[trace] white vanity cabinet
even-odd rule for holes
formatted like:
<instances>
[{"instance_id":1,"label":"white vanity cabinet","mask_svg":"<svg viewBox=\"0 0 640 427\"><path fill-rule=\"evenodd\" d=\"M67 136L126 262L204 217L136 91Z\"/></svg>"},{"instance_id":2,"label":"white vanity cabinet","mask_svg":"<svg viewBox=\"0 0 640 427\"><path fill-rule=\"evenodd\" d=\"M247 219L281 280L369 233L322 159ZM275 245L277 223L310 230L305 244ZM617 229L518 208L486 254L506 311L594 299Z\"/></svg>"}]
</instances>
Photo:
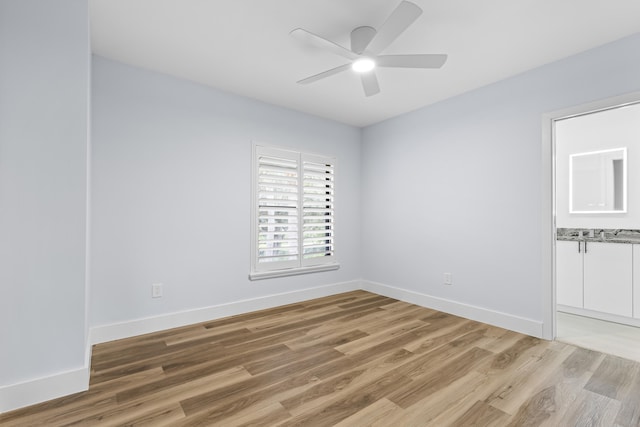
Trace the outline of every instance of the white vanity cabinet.
<instances>
[{"instance_id":1,"label":"white vanity cabinet","mask_svg":"<svg viewBox=\"0 0 640 427\"><path fill-rule=\"evenodd\" d=\"M635 318L640 319L640 244L633 244L633 273L634 271L633 280L633 313Z\"/></svg>"},{"instance_id":2,"label":"white vanity cabinet","mask_svg":"<svg viewBox=\"0 0 640 427\"><path fill-rule=\"evenodd\" d=\"M583 243L574 241L556 241L556 260L557 304L574 307L583 308L583 252L582 254Z\"/></svg>"},{"instance_id":3,"label":"white vanity cabinet","mask_svg":"<svg viewBox=\"0 0 640 427\"><path fill-rule=\"evenodd\" d=\"M580 247L578 241L557 241L556 249L557 291L557 303L561 305L621 316L633 317L633 249L631 244L591 242L580 242Z\"/></svg>"},{"instance_id":4,"label":"white vanity cabinet","mask_svg":"<svg viewBox=\"0 0 640 427\"><path fill-rule=\"evenodd\" d=\"M632 256L633 248L631 244L613 243L587 242L587 250L584 254L584 308L589 310L629 317L633 316Z\"/></svg>"}]
</instances>

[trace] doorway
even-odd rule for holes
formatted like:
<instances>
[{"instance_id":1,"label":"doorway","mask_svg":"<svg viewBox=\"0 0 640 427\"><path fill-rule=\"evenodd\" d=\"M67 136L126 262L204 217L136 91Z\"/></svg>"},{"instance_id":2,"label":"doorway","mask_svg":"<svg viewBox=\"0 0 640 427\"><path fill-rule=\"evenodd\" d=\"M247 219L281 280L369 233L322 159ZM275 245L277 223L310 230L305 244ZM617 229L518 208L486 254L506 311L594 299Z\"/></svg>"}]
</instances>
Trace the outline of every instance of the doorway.
<instances>
[{"instance_id":1,"label":"doorway","mask_svg":"<svg viewBox=\"0 0 640 427\"><path fill-rule=\"evenodd\" d=\"M543 225L548 232L543 234L543 247L548 253L548 264L542 265L552 282L546 293L544 338L558 340L640 361L640 267L633 265L640 263L640 200L628 199L629 195L640 193L640 92L626 95L551 113L544 116L543 167L547 172L550 197L546 199L543 193Z\"/></svg>"}]
</instances>

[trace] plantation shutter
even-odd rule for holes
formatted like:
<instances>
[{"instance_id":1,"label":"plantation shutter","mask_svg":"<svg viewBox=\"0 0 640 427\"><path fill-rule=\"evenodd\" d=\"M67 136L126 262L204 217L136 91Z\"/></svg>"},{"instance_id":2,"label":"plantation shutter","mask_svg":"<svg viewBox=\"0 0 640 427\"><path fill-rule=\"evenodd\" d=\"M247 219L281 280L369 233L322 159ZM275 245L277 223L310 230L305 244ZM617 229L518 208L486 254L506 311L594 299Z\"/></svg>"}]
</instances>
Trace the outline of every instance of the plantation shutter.
<instances>
[{"instance_id":1,"label":"plantation shutter","mask_svg":"<svg viewBox=\"0 0 640 427\"><path fill-rule=\"evenodd\" d=\"M261 147L257 147L257 261L256 270L270 270L296 267L300 265L300 249L299 230L300 208L300 193L299 189L300 175L299 154L292 152Z\"/></svg>"},{"instance_id":2,"label":"plantation shutter","mask_svg":"<svg viewBox=\"0 0 640 427\"><path fill-rule=\"evenodd\" d=\"M339 268L335 258L335 223L334 208L335 186L335 160L327 157L255 145L253 205L252 246L252 278L273 277L270 273L285 274L300 274L296 269L311 271L322 271Z\"/></svg>"},{"instance_id":3,"label":"plantation shutter","mask_svg":"<svg viewBox=\"0 0 640 427\"><path fill-rule=\"evenodd\" d=\"M303 174L302 179L303 204L302 209L302 265L304 266L328 263L334 261L334 174L334 160L329 158L318 156L302 154L301 157Z\"/></svg>"}]
</instances>

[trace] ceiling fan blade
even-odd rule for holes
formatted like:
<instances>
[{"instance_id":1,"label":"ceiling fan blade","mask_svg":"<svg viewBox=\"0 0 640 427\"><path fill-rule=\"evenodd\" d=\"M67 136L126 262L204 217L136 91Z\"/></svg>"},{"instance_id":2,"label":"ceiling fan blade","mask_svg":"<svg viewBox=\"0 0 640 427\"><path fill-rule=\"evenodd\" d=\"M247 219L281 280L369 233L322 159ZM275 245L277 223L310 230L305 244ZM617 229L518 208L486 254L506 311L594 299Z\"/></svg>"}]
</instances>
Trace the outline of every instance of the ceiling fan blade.
<instances>
[{"instance_id":1,"label":"ceiling fan blade","mask_svg":"<svg viewBox=\"0 0 640 427\"><path fill-rule=\"evenodd\" d=\"M367 26L362 26L354 29L351 33L351 49L355 54L360 54L364 51L371 41L376 34L376 30L374 28Z\"/></svg>"},{"instance_id":2,"label":"ceiling fan blade","mask_svg":"<svg viewBox=\"0 0 640 427\"><path fill-rule=\"evenodd\" d=\"M308 84L330 76L334 75L351 68L351 64L348 63L326 71L320 73L301 80L296 83L303 84Z\"/></svg>"},{"instance_id":3,"label":"ceiling fan blade","mask_svg":"<svg viewBox=\"0 0 640 427\"><path fill-rule=\"evenodd\" d=\"M336 54L351 60L355 60L358 56L357 54L333 42L300 28L297 28L290 32L290 35L304 43L312 45L322 49L330 51Z\"/></svg>"},{"instance_id":4,"label":"ceiling fan blade","mask_svg":"<svg viewBox=\"0 0 640 427\"><path fill-rule=\"evenodd\" d=\"M406 1L402 1L398 7L391 14L379 30L367 48L367 50L375 54L382 52L388 46L416 20L422 13L422 9L413 3Z\"/></svg>"},{"instance_id":5,"label":"ceiling fan blade","mask_svg":"<svg viewBox=\"0 0 640 427\"><path fill-rule=\"evenodd\" d=\"M376 57L376 65L382 67L420 68L441 68L447 60L448 56L445 54L411 54L409 55L383 55Z\"/></svg>"},{"instance_id":6,"label":"ceiling fan blade","mask_svg":"<svg viewBox=\"0 0 640 427\"><path fill-rule=\"evenodd\" d=\"M365 73L361 74L361 79L365 94L367 97L372 96L380 92L378 81L375 73L372 71Z\"/></svg>"}]
</instances>

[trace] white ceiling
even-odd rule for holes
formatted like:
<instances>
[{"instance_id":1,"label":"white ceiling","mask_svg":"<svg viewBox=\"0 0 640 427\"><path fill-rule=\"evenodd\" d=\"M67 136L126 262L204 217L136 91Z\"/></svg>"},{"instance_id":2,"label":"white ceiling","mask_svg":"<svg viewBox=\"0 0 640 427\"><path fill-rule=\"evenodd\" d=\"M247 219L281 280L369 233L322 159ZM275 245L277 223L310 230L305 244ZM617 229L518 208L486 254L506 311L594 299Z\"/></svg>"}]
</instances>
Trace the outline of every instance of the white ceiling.
<instances>
[{"instance_id":1,"label":"white ceiling","mask_svg":"<svg viewBox=\"0 0 640 427\"><path fill-rule=\"evenodd\" d=\"M412 26L383 52L389 54L418 53L449 53L448 62L440 70L377 69L381 94L365 98L359 78L349 70L309 85L298 85L296 81L348 62L334 54L301 44L289 35L290 30L300 27L348 47L350 30L363 24L379 28L401 0L90 0L91 37L93 53L115 60L180 77L244 96L357 126L365 126L413 110L640 31L640 0L411 0L425 11Z\"/></svg>"}]
</instances>

